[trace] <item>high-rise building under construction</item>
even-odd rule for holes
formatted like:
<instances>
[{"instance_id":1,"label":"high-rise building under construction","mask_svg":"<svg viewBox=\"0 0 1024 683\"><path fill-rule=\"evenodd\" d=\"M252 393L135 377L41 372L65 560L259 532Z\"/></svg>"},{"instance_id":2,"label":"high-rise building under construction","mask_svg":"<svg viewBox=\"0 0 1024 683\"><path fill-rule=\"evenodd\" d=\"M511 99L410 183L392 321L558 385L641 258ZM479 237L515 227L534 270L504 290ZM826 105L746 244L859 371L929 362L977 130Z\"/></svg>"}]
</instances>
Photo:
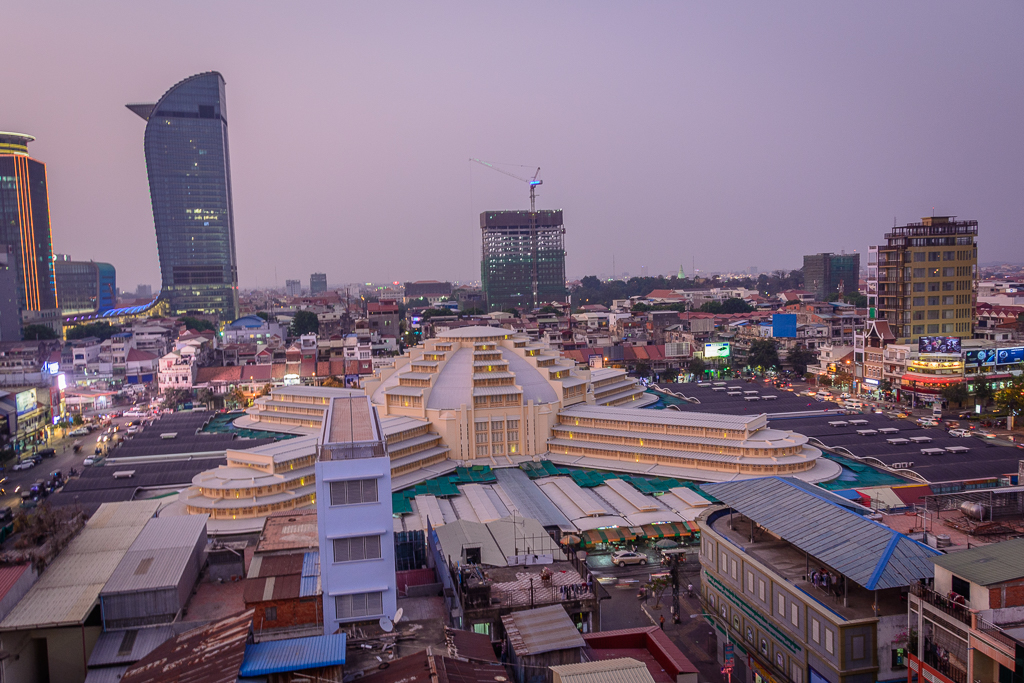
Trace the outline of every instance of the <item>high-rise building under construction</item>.
<instances>
[{"instance_id":1,"label":"high-rise building under construction","mask_svg":"<svg viewBox=\"0 0 1024 683\"><path fill-rule=\"evenodd\" d=\"M555 301L562 302L566 299L564 230L561 210L542 210L538 211L489 211L481 214L482 246L481 275L483 291L488 311L518 307L533 308Z\"/></svg>"}]
</instances>

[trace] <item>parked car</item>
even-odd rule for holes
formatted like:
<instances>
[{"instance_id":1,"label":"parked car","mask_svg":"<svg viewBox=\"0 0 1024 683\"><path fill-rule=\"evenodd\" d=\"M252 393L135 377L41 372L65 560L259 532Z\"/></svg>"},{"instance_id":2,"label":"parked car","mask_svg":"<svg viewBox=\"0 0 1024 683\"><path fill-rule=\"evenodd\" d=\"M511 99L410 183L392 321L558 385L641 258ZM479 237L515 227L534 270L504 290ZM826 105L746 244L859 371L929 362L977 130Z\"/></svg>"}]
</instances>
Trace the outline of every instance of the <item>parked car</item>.
<instances>
[{"instance_id":1,"label":"parked car","mask_svg":"<svg viewBox=\"0 0 1024 683\"><path fill-rule=\"evenodd\" d=\"M85 436L89 435L89 429L83 426L69 432L69 435L78 437Z\"/></svg>"},{"instance_id":2,"label":"parked car","mask_svg":"<svg viewBox=\"0 0 1024 683\"><path fill-rule=\"evenodd\" d=\"M38 451L37 454L44 458L49 458L56 457L56 453L55 449L51 448L46 448Z\"/></svg>"},{"instance_id":3,"label":"parked car","mask_svg":"<svg viewBox=\"0 0 1024 683\"><path fill-rule=\"evenodd\" d=\"M32 459L26 459L20 461L14 465L12 469L17 471L30 469L36 466L36 462Z\"/></svg>"},{"instance_id":4,"label":"parked car","mask_svg":"<svg viewBox=\"0 0 1024 683\"><path fill-rule=\"evenodd\" d=\"M641 553L625 550L621 550L613 553L611 557L612 563L620 567L624 567L628 564L635 564L646 565L648 560L646 555Z\"/></svg>"},{"instance_id":5,"label":"parked car","mask_svg":"<svg viewBox=\"0 0 1024 683\"><path fill-rule=\"evenodd\" d=\"M959 428L951 429L947 432L949 436L954 437L960 438L971 437L971 431L966 429Z\"/></svg>"},{"instance_id":6,"label":"parked car","mask_svg":"<svg viewBox=\"0 0 1024 683\"><path fill-rule=\"evenodd\" d=\"M939 425L935 420L928 418L919 418L917 421L918 424L923 427L934 427Z\"/></svg>"},{"instance_id":7,"label":"parked car","mask_svg":"<svg viewBox=\"0 0 1024 683\"><path fill-rule=\"evenodd\" d=\"M98 457L90 456L84 459L83 466L89 466L94 465L99 459Z\"/></svg>"}]
</instances>

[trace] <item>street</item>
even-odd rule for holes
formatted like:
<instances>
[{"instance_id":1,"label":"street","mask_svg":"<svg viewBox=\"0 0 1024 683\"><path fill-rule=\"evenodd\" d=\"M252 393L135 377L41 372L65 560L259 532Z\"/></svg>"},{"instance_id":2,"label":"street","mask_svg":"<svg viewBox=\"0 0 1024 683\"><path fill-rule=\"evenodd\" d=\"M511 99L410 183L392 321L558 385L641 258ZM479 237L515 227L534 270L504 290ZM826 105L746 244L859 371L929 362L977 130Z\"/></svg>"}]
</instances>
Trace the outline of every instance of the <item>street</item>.
<instances>
[{"instance_id":1,"label":"street","mask_svg":"<svg viewBox=\"0 0 1024 683\"><path fill-rule=\"evenodd\" d=\"M661 615L665 617L665 632L699 670L701 682L720 683L724 680L716 657L717 639L711 626L701 617L689 618L702 612L699 596L699 563L680 563L680 624L674 624L670 609L672 598L671 585L662 596L659 607L655 607L656 601L652 596L645 602L637 596L639 588L651 579L652 574L668 574L668 568L660 565L657 553L652 549L640 549L647 552L650 562L646 565L628 565L622 568L611 565L610 554L604 553L587 556L587 562L595 577L612 597L601 604L601 629L605 631L658 625ZM691 598L686 597L686 585L692 583L695 595Z\"/></svg>"}]
</instances>

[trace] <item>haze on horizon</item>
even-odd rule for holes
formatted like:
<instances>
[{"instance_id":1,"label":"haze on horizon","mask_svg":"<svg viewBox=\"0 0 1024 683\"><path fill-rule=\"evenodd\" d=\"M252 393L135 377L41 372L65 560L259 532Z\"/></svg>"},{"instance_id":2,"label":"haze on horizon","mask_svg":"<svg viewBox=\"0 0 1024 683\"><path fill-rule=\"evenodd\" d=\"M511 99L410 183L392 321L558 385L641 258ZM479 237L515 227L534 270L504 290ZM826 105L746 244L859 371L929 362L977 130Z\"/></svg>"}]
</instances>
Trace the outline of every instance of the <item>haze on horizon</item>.
<instances>
[{"instance_id":1,"label":"haze on horizon","mask_svg":"<svg viewBox=\"0 0 1024 683\"><path fill-rule=\"evenodd\" d=\"M529 208L527 185L468 161L470 157L542 168L538 207L564 209L569 277L612 272L613 254L617 273L675 273L680 265L712 271L800 267L803 253L862 250L881 241L885 228L933 214L979 220L979 261L1024 261L1024 126L1024 47L1016 33L1024 21L1024 5L1018 2L556 3L243 3L6 2L0 129L35 135L29 151L47 165L55 252L114 263L121 288L160 283L143 147L144 123L123 105L156 101L172 84L201 71L218 70L225 76L240 286L267 286L325 271L330 282L479 278L480 211ZM506 166L508 171L532 176L532 169Z\"/></svg>"}]
</instances>

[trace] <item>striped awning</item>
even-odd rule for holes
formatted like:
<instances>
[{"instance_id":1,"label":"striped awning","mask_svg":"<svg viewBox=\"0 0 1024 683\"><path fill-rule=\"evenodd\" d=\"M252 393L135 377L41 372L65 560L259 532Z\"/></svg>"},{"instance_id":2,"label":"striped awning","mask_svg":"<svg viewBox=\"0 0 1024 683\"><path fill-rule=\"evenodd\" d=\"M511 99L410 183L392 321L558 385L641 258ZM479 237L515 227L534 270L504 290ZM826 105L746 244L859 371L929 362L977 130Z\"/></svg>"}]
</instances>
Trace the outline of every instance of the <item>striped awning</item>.
<instances>
[{"instance_id":1,"label":"striped awning","mask_svg":"<svg viewBox=\"0 0 1024 683\"><path fill-rule=\"evenodd\" d=\"M648 539L655 540L688 537L699 532L699 528L695 522L689 521L683 521L681 522L676 522L657 524L650 524L642 527L644 536Z\"/></svg>"},{"instance_id":2,"label":"striped awning","mask_svg":"<svg viewBox=\"0 0 1024 683\"><path fill-rule=\"evenodd\" d=\"M581 541L584 546L592 546L601 543L612 543L632 541L637 536L626 527L610 527L584 531L581 535Z\"/></svg>"}]
</instances>

